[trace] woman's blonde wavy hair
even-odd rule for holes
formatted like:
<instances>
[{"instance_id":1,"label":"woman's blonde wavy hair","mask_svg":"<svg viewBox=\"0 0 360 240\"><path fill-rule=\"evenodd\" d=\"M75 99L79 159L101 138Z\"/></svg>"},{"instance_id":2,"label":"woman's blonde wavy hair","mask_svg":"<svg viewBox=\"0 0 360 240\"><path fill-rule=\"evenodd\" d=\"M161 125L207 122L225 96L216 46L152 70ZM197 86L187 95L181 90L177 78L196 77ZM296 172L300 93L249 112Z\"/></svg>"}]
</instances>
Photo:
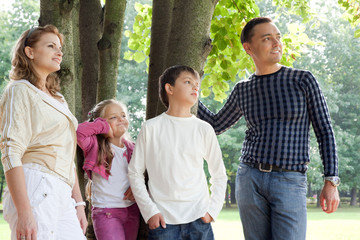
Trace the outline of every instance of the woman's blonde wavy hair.
<instances>
[{"instance_id":1,"label":"woman's blonde wavy hair","mask_svg":"<svg viewBox=\"0 0 360 240\"><path fill-rule=\"evenodd\" d=\"M25 53L25 46L34 47L39 40L42 35L46 33L52 33L58 36L60 40L60 44L63 45L63 41L64 37L58 30L55 26L51 25L45 25L47 26L33 28L26 31L21 35L16 44L13 50L13 54L11 63L12 67L9 76L11 80L19 80L24 79L29 81L30 83L39 88L39 77L35 70L32 62ZM47 76L46 86L52 96L56 98L60 98L60 96L56 93L60 91L60 80L56 73L52 73Z\"/></svg>"}]
</instances>

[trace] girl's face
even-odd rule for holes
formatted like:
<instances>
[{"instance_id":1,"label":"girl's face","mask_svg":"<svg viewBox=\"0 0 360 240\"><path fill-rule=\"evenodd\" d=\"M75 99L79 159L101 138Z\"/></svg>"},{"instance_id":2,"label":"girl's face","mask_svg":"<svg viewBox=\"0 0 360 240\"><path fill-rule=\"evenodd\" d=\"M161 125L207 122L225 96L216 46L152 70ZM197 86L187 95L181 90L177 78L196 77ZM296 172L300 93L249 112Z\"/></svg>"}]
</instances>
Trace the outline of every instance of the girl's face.
<instances>
[{"instance_id":1,"label":"girl's face","mask_svg":"<svg viewBox=\"0 0 360 240\"><path fill-rule=\"evenodd\" d=\"M63 54L62 52L62 48L59 37L53 33L43 33L38 42L32 47L25 47L25 51L28 57L32 60L34 68L40 74L45 73L43 74L48 74L59 70L62 59Z\"/></svg>"},{"instance_id":2,"label":"girl's face","mask_svg":"<svg viewBox=\"0 0 360 240\"><path fill-rule=\"evenodd\" d=\"M129 124L125 110L118 104L114 103L110 103L105 109L103 118L105 118L109 124L113 132L113 136L115 137L119 137L123 136L126 131L127 131Z\"/></svg>"}]
</instances>

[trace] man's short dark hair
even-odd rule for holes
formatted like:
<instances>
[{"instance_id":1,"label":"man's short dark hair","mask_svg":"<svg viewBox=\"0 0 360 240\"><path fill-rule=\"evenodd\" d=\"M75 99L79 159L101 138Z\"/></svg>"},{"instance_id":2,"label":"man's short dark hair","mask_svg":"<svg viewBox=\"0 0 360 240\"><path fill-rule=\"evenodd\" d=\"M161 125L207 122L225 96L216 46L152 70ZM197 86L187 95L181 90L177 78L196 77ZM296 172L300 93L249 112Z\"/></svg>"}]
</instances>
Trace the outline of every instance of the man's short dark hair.
<instances>
[{"instance_id":1,"label":"man's short dark hair","mask_svg":"<svg viewBox=\"0 0 360 240\"><path fill-rule=\"evenodd\" d=\"M194 75L194 76L198 76L198 75L197 71L190 67L182 65L176 65L166 69L163 73L159 78L159 95L160 99L167 109L169 106L169 102L165 86L168 82L171 86L174 86L176 80L182 72L188 72Z\"/></svg>"},{"instance_id":2,"label":"man's short dark hair","mask_svg":"<svg viewBox=\"0 0 360 240\"><path fill-rule=\"evenodd\" d=\"M272 19L268 17L256 17L258 18L254 18L247 23L244 27L241 33L241 43L243 44L246 42L250 42L254 34L253 32L253 28L257 25L259 24L272 22Z\"/></svg>"}]
</instances>

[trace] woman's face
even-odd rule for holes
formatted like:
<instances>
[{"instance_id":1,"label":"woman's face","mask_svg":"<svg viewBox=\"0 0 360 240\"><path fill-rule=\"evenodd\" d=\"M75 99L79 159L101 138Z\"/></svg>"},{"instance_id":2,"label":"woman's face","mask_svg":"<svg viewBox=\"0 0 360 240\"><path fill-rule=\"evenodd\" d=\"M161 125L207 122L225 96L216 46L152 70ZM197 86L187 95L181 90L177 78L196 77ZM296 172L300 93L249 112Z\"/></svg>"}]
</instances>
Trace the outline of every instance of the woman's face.
<instances>
[{"instance_id":1,"label":"woman's face","mask_svg":"<svg viewBox=\"0 0 360 240\"><path fill-rule=\"evenodd\" d=\"M104 117L106 119L112 129L114 138L115 137L121 137L127 131L129 124L129 120L128 122L127 116L124 110L119 104L113 103L109 104L105 109L103 118Z\"/></svg>"},{"instance_id":2,"label":"woman's face","mask_svg":"<svg viewBox=\"0 0 360 240\"><path fill-rule=\"evenodd\" d=\"M59 38L56 34L50 33L45 33L41 35L41 36L38 42L37 41L33 47L26 46L25 51L26 55L30 58L36 71L40 74L45 74L47 75L51 73L59 70L62 59L63 54L61 50L61 43Z\"/></svg>"}]
</instances>

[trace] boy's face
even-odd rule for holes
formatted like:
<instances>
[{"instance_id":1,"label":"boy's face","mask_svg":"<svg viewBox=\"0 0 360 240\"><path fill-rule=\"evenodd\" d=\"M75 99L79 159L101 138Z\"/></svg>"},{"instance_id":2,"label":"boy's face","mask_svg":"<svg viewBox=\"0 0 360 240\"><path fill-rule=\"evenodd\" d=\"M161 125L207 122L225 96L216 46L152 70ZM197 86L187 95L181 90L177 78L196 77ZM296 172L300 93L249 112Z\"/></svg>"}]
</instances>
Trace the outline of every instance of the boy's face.
<instances>
[{"instance_id":1,"label":"boy's face","mask_svg":"<svg viewBox=\"0 0 360 240\"><path fill-rule=\"evenodd\" d=\"M272 23L264 23L256 25L253 29L253 35L250 42L243 43L244 48L248 54L252 57L255 63L259 65L266 65L270 66L279 63L281 59L282 55L282 48L283 48L281 40L281 35L279 29Z\"/></svg>"},{"instance_id":2,"label":"boy's face","mask_svg":"<svg viewBox=\"0 0 360 240\"><path fill-rule=\"evenodd\" d=\"M196 102L198 100L200 81L200 79L198 75L193 75L191 72L183 71L176 80L174 86L169 85L171 84L166 84L166 88L170 104L175 104L184 106L188 107L192 107Z\"/></svg>"}]
</instances>

